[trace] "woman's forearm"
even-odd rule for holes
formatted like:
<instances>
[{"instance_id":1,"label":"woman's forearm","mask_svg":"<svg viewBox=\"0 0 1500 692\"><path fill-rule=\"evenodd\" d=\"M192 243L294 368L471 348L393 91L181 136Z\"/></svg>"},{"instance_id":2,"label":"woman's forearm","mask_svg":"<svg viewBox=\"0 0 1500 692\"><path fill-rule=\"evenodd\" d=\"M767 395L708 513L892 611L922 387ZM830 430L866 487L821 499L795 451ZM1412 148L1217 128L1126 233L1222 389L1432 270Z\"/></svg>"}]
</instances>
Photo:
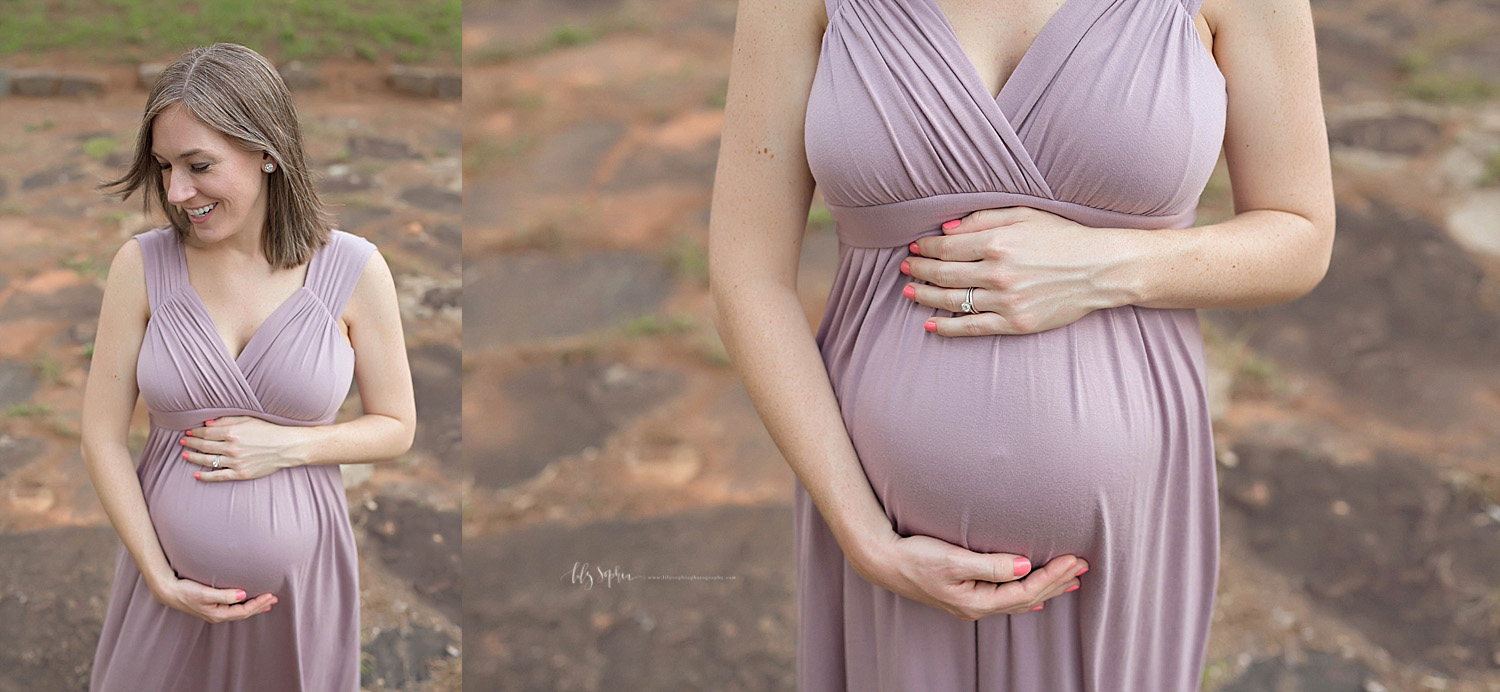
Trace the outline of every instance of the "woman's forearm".
<instances>
[{"instance_id":1,"label":"woman's forearm","mask_svg":"<svg viewBox=\"0 0 1500 692\"><path fill-rule=\"evenodd\" d=\"M285 454L302 465L348 464L377 462L393 459L408 451L412 445L415 426L392 416L370 413L346 422L330 425L298 428L300 438L289 446Z\"/></svg>"},{"instance_id":2,"label":"woman's forearm","mask_svg":"<svg viewBox=\"0 0 1500 692\"><path fill-rule=\"evenodd\" d=\"M746 280L736 283L719 276L714 291L720 333L753 403L772 438L821 513L853 565L860 571L875 558L867 553L882 537L893 535L892 528L863 471L845 427L824 365L795 290L772 279Z\"/></svg>"},{"instance_id":3,"label":"woman's forearm","mask_svg":"<svg viewBox=\"0 0 1500 692\"><path fill-rule=\"evenodd\" d=\"M1318 222L1292 212L1251 209L1221 223L1191 228L1154 230L1110 229L1110 243L1118 260L1105 282L1113 285L1113 294L1124 296L1124 303L1154 308L1219 308L1256 306L1292 301L1311 291L1326 274L1331 254L1334 221L1332 209Z\"/></svg>"},{"instance_id":4,"label":"woman's forearm","mask_svg":"<svg viewBox=\"0 0 1500 692\"><path fill-rule=\"evenodd\" d=\"M176 576L162 548L154 529L135 468L127 448L119 444L92 443L86 440L80 449L85 465L105 512L150 588L155 592L161 584Z\"/></svg>"}]
</instances>

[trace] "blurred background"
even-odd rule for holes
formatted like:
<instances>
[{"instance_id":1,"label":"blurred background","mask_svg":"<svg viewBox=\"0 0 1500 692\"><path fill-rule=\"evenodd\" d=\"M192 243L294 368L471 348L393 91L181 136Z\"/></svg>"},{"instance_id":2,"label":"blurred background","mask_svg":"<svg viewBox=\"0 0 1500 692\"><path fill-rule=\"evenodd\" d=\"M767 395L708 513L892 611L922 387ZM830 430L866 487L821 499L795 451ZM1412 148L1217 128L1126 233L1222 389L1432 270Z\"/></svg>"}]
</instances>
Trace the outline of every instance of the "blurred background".
<instances>
[{"instance_id":1,"label":"blurred background","mask_svg":"<svg viewBox=\"0 0 1500 692\"><path fill-rule=\"evenodd\" d=\"M707 291L705 241L736 6L727 0L467 0L464 4L465 120L465 462L473 483L466 514L465 623L470 690L792 690L795 657L790 504L792 475L765 434L716 338ZM1332 268L1316 292L1288 306L1202 313L1210 357L1223 528L1222 575L1202 689L1206 692L1500 691L1500 277L1500 5L1492 0L1312 0L1340 220ZM837 262L831 216L816 200L808 221L801 277L809 320L819 317ZM693 582L581 581L579 566L637 575L722 575L733 580ZM1233 215L1223 162L1202 197L1200 224Z\"/></svg>"},{"instance_id":2,"label":"blurred background","mask_svg":"<svg viewBox=\"0 0 1500 692\"><path fill-rule=\"evenodd\" d=\"M294 92L310 163L341 228L376 242L395 275L416 389L419 423L413 451L393 462L345 467L345 482L359 549L363 632L362 686L367 690L460 690L460 479L459 470L461 112L459 99L460 13L458 0L425 2L301 0L249 3L212 0L186 4L161 0L10 0L0 4L0 559L0 692L85 690L119 546L79 456L79 411L110 257L130 236L158 225L160 212L143 214L139 196L121 204L98 194L95 184L119 176L130 159L148 86L163 67L189 48L222 40L246 44L276 63ZM144 407L139 409L129 442L137 454L147 431ZM350 396L340 420L358 416L358 398Z\"/></svg>"}]
</instances>

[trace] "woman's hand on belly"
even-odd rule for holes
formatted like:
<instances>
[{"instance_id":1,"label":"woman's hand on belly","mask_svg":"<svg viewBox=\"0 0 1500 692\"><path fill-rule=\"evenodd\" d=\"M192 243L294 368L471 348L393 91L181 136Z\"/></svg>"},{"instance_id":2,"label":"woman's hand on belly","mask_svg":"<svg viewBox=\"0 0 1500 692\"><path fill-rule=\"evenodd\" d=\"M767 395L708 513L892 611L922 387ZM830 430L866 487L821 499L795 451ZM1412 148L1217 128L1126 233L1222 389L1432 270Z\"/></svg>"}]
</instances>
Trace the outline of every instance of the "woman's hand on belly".
<instances>
[{"instance_id":1,"label":"woman's hand on belly","mask_svg":"<svg viewBox=\"0 0 1500 692\"><path fill-rule=\"evenodd\" d=\"M1109 241L1112 237L1106 229L1093 229L1052 213L1024 206L981 210L943 225L944 235L919 238L908 249L914 254L901 266L915 281L903 289L906 297L922 305L960 314L953 317L934 317L925 324L927 329L945 337L1035 333L1069 325L1095 310L1129 304L1129 294L1119 284L1119 269L1127 258ZM974 314L964 314L963 304L972 290Z\"/></svg>"},{"instance_id":2,"label":"woman's hand on belly","mask_svg":"<svg viewBox=\"0 0 1500 692\"><path fill-rule=\"evenodd\" d=\"M184 447L183 458L206 468L194 476L202 481L222 481L249 480L262 477L281 469L301 465L302 461L291 453L303 439L307 429L291 426L283 426L249 416L227 416L207 422L204 426L187 430L179 442Z\"/></svg>"},{"instance_id":3,"label":"woman's hand on belly","mask_svg":"<svg viewBox=\"0 0 1500 692\"><path fill-rule=\"evenodd\" d=\"M1071 555L1058 556L1034 572L1028 560L1021 556L1002 553L988 554L976 553L935 538L919 535L905 537L892 533L892 539L875 553L875 559L863 567L855 566L861 577L906 598L923 603L969 621L996 614L1021 614L1041 609L1044 602L1079 587L1078 577L1089 569L1086 561Z\"/></svg>"},{"instance_id":4,"label":"woman's hand on belly","mask_svg":"<svg viewBox=\"0 0 1500 692\"><path fill-rule=\"evenodd\" d=\"M247 601L245 591L233 589L215 589L195 581L178 578L153 589L153 594L159 602L171 608L199 618L211 624L248 618L268 611L278 600L273 594L265 593Z\"/></svg>"}]
</instances>

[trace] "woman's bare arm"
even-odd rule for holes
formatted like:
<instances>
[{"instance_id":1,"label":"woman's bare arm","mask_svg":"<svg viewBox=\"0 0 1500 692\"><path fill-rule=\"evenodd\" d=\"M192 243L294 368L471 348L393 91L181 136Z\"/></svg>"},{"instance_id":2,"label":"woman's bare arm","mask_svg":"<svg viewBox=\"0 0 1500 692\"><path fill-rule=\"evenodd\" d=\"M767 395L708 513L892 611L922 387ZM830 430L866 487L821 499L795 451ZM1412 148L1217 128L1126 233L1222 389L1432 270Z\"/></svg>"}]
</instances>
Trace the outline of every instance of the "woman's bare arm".
<instances>
[{"instance_id":1,"label":"woman's bare arm","mask_svg":"<svg viewBox=\"0 0 1500 692\"><path fill-rule=\"evenodd\" d=\"M1213 31L1213 55L1226 79L1228 97L1224 146L1237 214L1225 222L1191 228L1154 230L1088 228L1049 213L1024 207L977 211L942 235L918 239L909 266L914 282L908 297L927 306L956 311L972 285L981 314L933 318L932 329L943 336L1031 333L1064 326L1097 309L1127 305L1157 308L1215 308L1256 306L1293 300L1311 291L1326 275L1336 222L1326 130L1319 89L1313 26L1308 0L1206 0L1202 13Z\"/></svg>"},{"instance_id":2,"label":"woman's bare arm","mask_svg":"<svg viewBox=\"0 0 1500 692\"><path fill-rule=\"evenodd\" d=\"M1233 192L1236 217L1222 223L1190 229L1132 234L1145 260L1135 265L1132 304L1163 308L1208 308L1259 305L1293 300L1311 291L1325 275L1330 259L1335 227L1335 208L1326 128L1319 86L1313 22L1308 0L1206 0L1203 13L1214 31L1213 54L1227 82L1228 98L1224 151Z\"/></svg>"}]
</instances>

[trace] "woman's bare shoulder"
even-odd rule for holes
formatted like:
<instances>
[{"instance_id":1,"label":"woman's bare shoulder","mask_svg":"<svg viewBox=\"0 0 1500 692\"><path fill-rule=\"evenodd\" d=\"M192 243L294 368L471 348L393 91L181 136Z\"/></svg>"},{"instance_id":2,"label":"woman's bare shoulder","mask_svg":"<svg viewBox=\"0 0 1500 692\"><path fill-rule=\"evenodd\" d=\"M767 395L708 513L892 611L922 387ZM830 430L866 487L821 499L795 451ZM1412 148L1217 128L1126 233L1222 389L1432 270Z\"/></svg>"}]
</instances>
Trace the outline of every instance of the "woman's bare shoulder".
<instances>
[{"instance_id":1,"label":"woman's bare shoulder","mask_svg":"<svg viewBox=\"0 0 1500 692\"><path fill-rule=\"evenodd\" d=\"M131 285L139 283L144 287L144 267L143 250L137 236L133 236L125 241L116 251L110 265L108 276L111 281L117 278L124 280L136 279L139 281L130 281Z\"/></svg>"},{"instance_id":2,"label":"woman's bare shoulder","mask_svg":"<svg viewBox=\"0 0 1500 692\"><path fill-rule=\"evenodd\" d=\"M133 312L138 312L143 318L149 318L150 311L146 285L143 250L137 236L133 236L125 241L116 251L111 261L105 283L105 301L116 308L123 308Z\"/></svg>"},{"instance_id":3,"label":"woman's bare shoulder","mask_svg":"<svg viewBox=\"0 0 1500 692\"><path fill-rule=\"evenodd\" d=\"M1199 12L1216 34L1224 27L1235 28L1246 22L1262 22L1276 19L1279 14L1281 19L1293 19L1310 14L1310 0L1203 0Z\"/></svg>"}]
</instances>

